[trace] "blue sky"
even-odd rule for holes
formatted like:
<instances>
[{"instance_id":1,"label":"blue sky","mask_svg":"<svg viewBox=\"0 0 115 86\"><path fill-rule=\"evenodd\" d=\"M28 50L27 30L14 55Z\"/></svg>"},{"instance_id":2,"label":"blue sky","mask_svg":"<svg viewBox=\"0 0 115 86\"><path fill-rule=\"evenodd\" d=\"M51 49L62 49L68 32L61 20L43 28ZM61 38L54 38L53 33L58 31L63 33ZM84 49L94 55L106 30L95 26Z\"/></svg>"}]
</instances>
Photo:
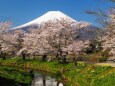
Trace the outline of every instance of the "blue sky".
<instances>
[{"instance_id":1,"label":"blue sky","mask_svg":"<svg viewBox=\"0 0 115 86\"><path fill-rule=\"evenodd\" d=\"M98 25L95 22L95 17L92 16L84 13L82 13L86 10L95 10L102 9L106 10L114 4L110 2L105 2L105 0L0 0L0 21L4 21L9 20L13 22L13 26L17 26L23 24L32 20L40 16L49 11L61 11L71 17L79 21L85 21L93 23L94 25Z\"/></svg>"}]
</instances>

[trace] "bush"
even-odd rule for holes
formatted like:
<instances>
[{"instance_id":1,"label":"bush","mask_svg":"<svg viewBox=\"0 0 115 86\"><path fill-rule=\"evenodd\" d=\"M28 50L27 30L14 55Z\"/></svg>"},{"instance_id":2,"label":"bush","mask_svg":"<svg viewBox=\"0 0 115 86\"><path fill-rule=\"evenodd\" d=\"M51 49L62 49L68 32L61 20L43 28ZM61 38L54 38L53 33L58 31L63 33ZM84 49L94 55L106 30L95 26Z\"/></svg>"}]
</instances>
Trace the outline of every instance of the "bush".
<instances>
[{"instance_id":1,"label":"bush","mask_svg":"<svg viewBox=\"0 0 115 86\"><path fill-rule=\"evenodd\" d=\"M106 57L101 57L100 59L99 57L99 62L103 62L107 61L108 58Z\"/></svg>"},{"instance_id":2,"label":"bush","mask_svg":"<svg viewBox=\"0 0 115 86\"><path fill-rule=\"evenodd\" d=\"M78 62L77 64L77 68L78 67L82 68L85 67L85 63L83 62Z\"/></svg>"},{"instance_id":3,"label":"bush","mask_svg":"<svg viewBox=\"0 0 115 86\"><path fill-rule=\"evenodd\" d=\"M109 57L109 55L110 49L106 49L106 50L101 52L101 56L104 57Z\"/></svg>"},{"instance_id":4,"label":"bush","mask_svg":"<svg viewBox=\"0 0 115 86\"><path fill-rule=\"evenodd\" d=\"M103 57L99 58L99 62L102 62L107 61L107 60L109 56L109 51L111 50L107 49L106 50L101 52L101 56Z\"/></svg>"}]
</instances>

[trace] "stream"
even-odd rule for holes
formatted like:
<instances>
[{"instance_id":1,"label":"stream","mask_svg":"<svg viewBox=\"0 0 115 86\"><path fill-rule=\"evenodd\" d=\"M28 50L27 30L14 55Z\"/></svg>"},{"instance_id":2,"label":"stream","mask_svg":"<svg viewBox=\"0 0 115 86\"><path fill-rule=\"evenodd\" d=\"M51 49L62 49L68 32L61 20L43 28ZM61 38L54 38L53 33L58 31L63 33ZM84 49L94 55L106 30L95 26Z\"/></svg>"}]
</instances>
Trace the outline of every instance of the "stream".
<instances>
[{"instance_id":1,"label":"stream","mask_svg":"<svg viewBox=\"0 0 115 86\"><path fill-rule=\"evenodd\" d=\"M49 75L44 75L37 72L36 72L34 76L34 78L32 82L32 85L30 86L65 86L63 84L58 82L56 79L57 78L52 77Z\"/></svg>"},{"instance_id":2,"label":"stream","mask_svg":"<svg viewBox=\"0 0 115 86\"><path fill-rule=\"evenodd\" d=\"M0 66L0 86L64 86L61 80L60 79L62 78L54 74L44 72L40 71L30 70L29 69L25 70L18 68L11 67L5 66Z\"/></svg>"}]
</instances>

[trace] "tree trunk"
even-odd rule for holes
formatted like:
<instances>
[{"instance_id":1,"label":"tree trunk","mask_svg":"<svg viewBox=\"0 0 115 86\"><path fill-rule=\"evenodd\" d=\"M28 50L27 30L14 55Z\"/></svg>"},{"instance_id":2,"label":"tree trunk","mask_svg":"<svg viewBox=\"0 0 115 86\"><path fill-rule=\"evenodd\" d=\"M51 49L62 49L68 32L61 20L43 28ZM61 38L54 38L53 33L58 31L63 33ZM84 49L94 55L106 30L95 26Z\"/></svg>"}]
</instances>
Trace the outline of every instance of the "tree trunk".
<instances>
[{"instance_id":1,"label":"tree trunk","mask_svg":"<svg viewBox=\"0 0 115 86\"><path fill-rule=\"evenodd\" d=\"M64 64L67 63L67 59L66 56L68 55L64 55L63 58L63 62Z\"/></svg>"},{"instance_id":2,"label":"tree trunk","mask_svg":"<svg viewBox=\"0 0 115 86\"><path fill-rule=\"evenodd\" d=\"M46 61L47 55L43 55L42 57L42 61Z\"/></svg>"},{"instance_id":3,"label":"tree trunk","mask_svg":"<svg viewBox=\"0 0 115 86\"><path fill-rule=\"evenodd\" d=\"M57 86L59 86L59 84L61 83L57 82Z\"/></svg>"},{"instance_id":4,"label":"tree trunk","mask_svg":"<svg viewBox=\"0 0 115 86\"><path fill-rule=\"evenodd\" d=\"M77 60L74 56L73 61L76 67L77 65Z\"/></svg>"},{"instance_id":5,"label":"tree trunk","mask_svg":"<svg viewBox=\"0 0 115 86\"><path fill-rule=\"evenodd\" d=\"M6 58L6 53L5 52L1 52L1 56L3 59L4 61Z\"/></svg>"},{"instance_id":6,"label":"tree trunk","mask_svg":"<svg viewBox=\"0 0 115 86\"><path fill-rule=\"evenodd\" d=\"M59 63L60 61L60 57L58 56L60 56L57 52L56 57L56 59Z\"/></svg>"},{"instance_id":7,"label":"tree trunk","mask_svg":"<svg viewBox=\"0 0 115 86\"><path fill-rule=\"evenodd\" d=\"M6 60L6 54L4 54L3 57L4 60Z\"/></svg>"},{"instance_id":8,"label":"tree trunk","mask_svg":"<svg viewBox=\"0 0 115 86\"><path fill-rule=\"evenodd\" d=\"M33 55L33 60L35 60L35 55Z\"/></svg>"},{"instance_id":9,"label":"tree trunk","mask_svg":"<svg viewBox=\"0 0 115 86\"><path fill-rule=\"evenodd\" d=\"M43 76L43 86L46 86L45 76L44 78Z\"/></svg>"},{"instance_id":10,"label":"tree trunk","mask_svg":"<svg viewBox=\"0 0 115 86\"><path fill-rule=\"evenodd\" d=\"M3 59L4 60L6 60L6 56L4 54Z\"/></svg>"},{"instance_id":11,"label":"tree trunk","mask_svg":"<svg viewBox=\"0 0 115 86\"><path fill-rule=\"evenodd\" d=\"M11 53L11 57L14 57L15 55L15 51L12 51Z\"/></svg>"},{"instance_id":12,"label":"tree trunk","mask_svg":"<svg viewBox=\"0 0 115 86\"><path fill-rule=\"evenodd\" d=\"M22 57L24 61L26 58L26 57L25 53L22 53Z\"/></svg>"}]
</instances>

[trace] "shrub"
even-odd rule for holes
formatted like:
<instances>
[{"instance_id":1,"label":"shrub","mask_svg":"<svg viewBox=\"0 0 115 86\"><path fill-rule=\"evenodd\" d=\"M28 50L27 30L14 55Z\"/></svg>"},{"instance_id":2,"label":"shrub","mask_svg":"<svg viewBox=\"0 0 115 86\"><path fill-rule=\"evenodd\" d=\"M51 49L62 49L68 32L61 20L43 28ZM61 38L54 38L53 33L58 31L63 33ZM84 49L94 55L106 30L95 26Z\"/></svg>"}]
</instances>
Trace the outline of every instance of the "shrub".
<instances>
[{"instance_id":1,"label":"shrub","mask_svg":"<svg viewBox=\"0 0 115 86\"><path fill-rule=\"evenodd\" d=\"M108 58L106 57L101 57L100 59L99 57L99 62L103 62L107 61Z\"/></svg>"},{"instance_id":2,"label":"shrub","mask_svg":"<svg viewBox=\"0 0 115 86\"><path fill-rule=\"evenodd\" d=\"M101 52L101 56L105 57L109 57L109 55L110 49L106 49L106 50Z\"/></svg>"},{"instance_id":3,"label":"shrub","mask_svg":"<svg viewBox=\"0 0 115 86\"><path fill-rule=\"evenodd\" d=\"M85 67L85 63L83 62L78 62L77 65L77 67L81 68Z\"/></svg>"},{"instance_id":4,"label":"shrub","mask_svg":"<svg viewBox=\"0 0 115 86\"><path fill-rule=\"evenodd\" d=\"M101 52L101 56L103 57L99 58L99 62L102 62L107 61L108 57L109 57L109 53L110 49L106 49L106 50Z\"/></svg>"}]
</instances>

